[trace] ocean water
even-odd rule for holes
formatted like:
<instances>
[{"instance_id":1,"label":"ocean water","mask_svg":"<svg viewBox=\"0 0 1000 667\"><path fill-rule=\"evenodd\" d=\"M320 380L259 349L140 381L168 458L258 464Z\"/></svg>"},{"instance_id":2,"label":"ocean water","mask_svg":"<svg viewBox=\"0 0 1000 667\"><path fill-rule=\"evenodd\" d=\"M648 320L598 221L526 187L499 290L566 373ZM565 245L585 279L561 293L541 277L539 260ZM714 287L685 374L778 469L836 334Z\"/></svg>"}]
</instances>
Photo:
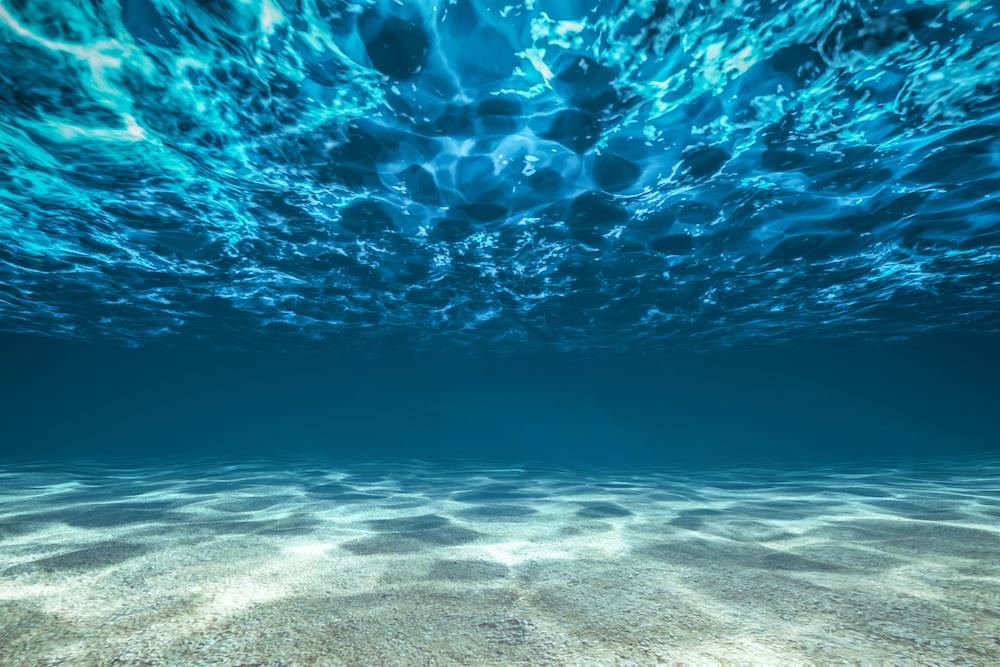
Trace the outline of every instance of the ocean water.
<instances>
[{"instance_id":1,"label":"ocean water","mask_svg":"<svg viewBox=\"0 0 1000 667\"><path fill-rule=\"evenodd\" d=\"M297 667L311 665L1000 664L1000 6L985 0L846 2L738 0L527 0L516 5L475 0L0 0L0 665Z\"/></svg>"}]
</instances>

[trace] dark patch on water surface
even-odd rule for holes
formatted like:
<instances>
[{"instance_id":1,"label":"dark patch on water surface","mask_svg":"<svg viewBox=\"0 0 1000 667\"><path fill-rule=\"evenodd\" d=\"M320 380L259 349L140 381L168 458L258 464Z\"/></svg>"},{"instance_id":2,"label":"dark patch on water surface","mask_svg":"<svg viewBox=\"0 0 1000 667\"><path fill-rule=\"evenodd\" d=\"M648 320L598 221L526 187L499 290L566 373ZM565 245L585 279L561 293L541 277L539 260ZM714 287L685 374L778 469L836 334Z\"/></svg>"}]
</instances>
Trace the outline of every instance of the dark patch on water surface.
<instances>
[{"instance_id":1,"label":"dark patch on water surface","mask_svg":"<svg viewBox=\"0 0 1000 667\"><path fill-rule=\"evenodd\" d=\"M413 77L426 63L431 46L428 34L419 24L396 17L391 16L382 20L376 31L368 37L362 36L368 54L374 67L391 78L404 80ZM362 18L361 25L364 32L364 25L376 22L375 12L367 12Z\"/></svg>"}]
</instances>

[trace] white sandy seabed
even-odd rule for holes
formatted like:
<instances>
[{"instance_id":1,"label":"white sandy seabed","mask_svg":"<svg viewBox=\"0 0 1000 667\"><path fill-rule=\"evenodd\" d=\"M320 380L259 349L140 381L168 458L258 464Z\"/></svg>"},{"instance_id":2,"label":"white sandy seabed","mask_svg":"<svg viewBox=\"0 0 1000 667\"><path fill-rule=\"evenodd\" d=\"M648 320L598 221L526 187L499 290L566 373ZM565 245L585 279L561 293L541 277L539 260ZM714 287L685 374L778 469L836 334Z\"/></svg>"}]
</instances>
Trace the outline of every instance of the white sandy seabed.
<instances>
[{"instance_id":1,"label":"white sandy seabed","mask_svg":"<svg viewBox=\"0 0 1000 667\"><path fill-rule=\"evenodd\" d=\"M229 666L413 665L894 664L1000 665L1000 460L974 460L797 471L734 469L697 472L575 472L558 469L412 462L333 466L305 462L203 463L126 469L97 465L25 464L0 466L0 665Z\"/></svg>"}]
</instances>

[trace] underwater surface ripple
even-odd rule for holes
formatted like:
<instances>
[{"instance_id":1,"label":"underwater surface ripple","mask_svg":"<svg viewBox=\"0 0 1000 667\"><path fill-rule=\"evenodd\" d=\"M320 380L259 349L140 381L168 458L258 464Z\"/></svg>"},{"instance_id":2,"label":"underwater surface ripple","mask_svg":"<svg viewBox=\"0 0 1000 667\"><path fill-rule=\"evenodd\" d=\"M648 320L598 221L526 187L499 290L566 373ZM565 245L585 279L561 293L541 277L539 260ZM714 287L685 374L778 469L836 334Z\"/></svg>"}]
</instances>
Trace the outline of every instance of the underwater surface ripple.
<instances>
[{"instance_id":1,"label":"underwater surface ripple","mask_svg":"<svg viewBox=\"0 0 1000 667\"><path fill-rule=\"evenodd\" d=\"M750 339L859 336L886 339L948 329L997 331L1000 162L1000 8L979 2L695 2L530 0L510 5L482 0L352 3L317 0L128 0L118 1L1 0L0 19L0 324L7 331L134 342L174 337L294 341L387 339L421 345L535 346L585 350L667 345L726 345Z\"/></svg>"}]
</instances>

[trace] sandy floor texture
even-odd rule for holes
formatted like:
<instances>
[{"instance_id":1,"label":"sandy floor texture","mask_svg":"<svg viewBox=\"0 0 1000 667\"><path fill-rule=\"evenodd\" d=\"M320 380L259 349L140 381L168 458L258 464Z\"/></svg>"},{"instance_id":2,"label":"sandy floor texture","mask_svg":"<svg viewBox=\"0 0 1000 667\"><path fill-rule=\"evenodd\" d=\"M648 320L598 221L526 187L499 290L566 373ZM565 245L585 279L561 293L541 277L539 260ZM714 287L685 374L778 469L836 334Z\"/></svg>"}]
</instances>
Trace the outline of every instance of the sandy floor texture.
<instances>
[{"instance_id":1,"label":"sandy floor texture","mask_svg":"<svg viewBox=\"0 0 1000 667\"><path fill-rule=\"evenodd\" d=\"M594 471L422 462L337 465L298 461L114 467L96 464L36 463L0 466L0 665L288 667L354 665L950 664L1000 665L1000 459L966 459L802 470Z\"/></svg>"}]
</instances>

